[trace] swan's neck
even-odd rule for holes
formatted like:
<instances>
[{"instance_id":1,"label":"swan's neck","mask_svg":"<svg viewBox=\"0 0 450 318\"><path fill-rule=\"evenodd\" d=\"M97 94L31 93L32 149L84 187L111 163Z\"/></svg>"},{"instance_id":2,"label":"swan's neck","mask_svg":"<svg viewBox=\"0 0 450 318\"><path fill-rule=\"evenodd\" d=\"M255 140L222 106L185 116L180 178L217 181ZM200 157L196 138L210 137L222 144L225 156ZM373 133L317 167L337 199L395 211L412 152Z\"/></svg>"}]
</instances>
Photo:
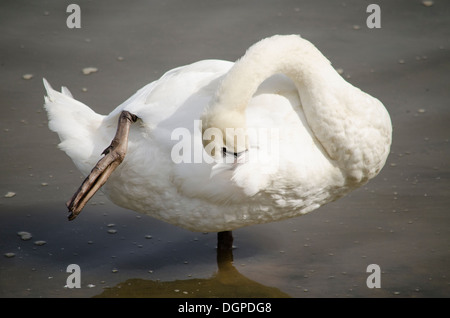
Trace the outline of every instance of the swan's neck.
<instances>
[{"instance_id":1,"label":"swan's neck","mask_svg":"<svg viewBox=\"0 0 450 318\"><path fill-rule=\"evenodd\" d=\"M235 63L221 83L210 105L202 119L204 130L208 128L219 128L223 133L224 138L223 142L224 146L233 147L235 152L243 151L246 145L230 144L235 138L226 138L226 129L246 128L245 111L248 104L262 82L275 74L283 74L287 76L296 84L303 105L303 98L308 99L309 94L311 100L318 101L323 98L322 93L327 90L325 86L330 86L335 82L345 82L334 70L327 59L309 42L295 35L289 36L276 36L262 40L251 47L241 59ZM311 107L311 112L324 115L328 112L323 103ZM311 115L311 120L316 117Z\"/></svg>"},{"instance_id":2,"label":"swan's neck","mask_svg":"<svg viewBox=\"0 0 450 318\"><path fill-rule=\"evenodd\" d=\"M337 74L331 66L329 61L309 42L297 36L276 36L261 41L250 48L247 52L233 67L222 82L218 90L213 103L217 108L226 107L228 111L233 110L243 113L250 100L262 82L273 75L278 74L283 74L287 76L294 82L298 89L300 94L306 91L321 90L337 81L343 82L342 78Z\"/></svg>"},{"instance_id":3,"label":"swan's neck","mask_svg":"<svg viewBox=\"0 0 450 318\"><path fill-rule=\"evenodd\" d=\"M308 41L296 36L276 36L263 40L252 46L242 58L233 66L220 85L210 106L202 118L204 130L210 127L220 128L224 133L226 128L246 128L245 110L250 100L262 82L273 75L281 73L289 77L296 85L307 121L315 136L332 160L341 161L363 160L359 154L357 159L352 158L352 154L361 140L354 140L349 127L355 122L364 128L365 124L371 121L371 116L381 114L383 119L374 126L390 126L390 121L386 111L379 101L364 93L347 82L335 71L328 60ZM242 151L247 146L233 144L236 152ZM385 144L390 144L390 131L388 131ZM380 149L381 156L385 156L385 149ZM384 158L379 160L384 164ZM355 135L354 138L362 138ZM229 142L224 140L224 144Z\"/></svg>"}]
</instances>

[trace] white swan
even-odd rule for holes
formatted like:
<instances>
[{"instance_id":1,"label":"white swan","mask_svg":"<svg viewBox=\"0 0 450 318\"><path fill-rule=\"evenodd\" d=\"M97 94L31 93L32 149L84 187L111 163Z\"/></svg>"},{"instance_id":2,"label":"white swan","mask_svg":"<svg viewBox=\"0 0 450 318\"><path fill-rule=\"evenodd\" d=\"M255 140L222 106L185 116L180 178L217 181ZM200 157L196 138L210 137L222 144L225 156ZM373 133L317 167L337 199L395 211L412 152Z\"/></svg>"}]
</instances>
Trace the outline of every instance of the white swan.
<instances>
[{"instance_id":1,"label":"white swan","mask_svg":"<svg viewBox=\"0 0 450 318\"><path fill-rule=\"evenodd\" d=\"M82 173L89 176L68 204L73 219L94 193L108 179L103 189L112 201L120 206L147 214L170 223L193 231L214 232L229 231L244 226L280 220L305 214L346 194L376 176L384 165L390 149L392 128L388 113L380 101L348 83L334 70L330 63L310 42L296 35L271 37L254 44L237 63L215 60L206 60L171 70L160 79L147 85L106 116L99 115L83 104L75 100L65 86L59 94L44 80L46 90L45 107L48 113L50 129L58 133L61 140L59 147L69 155ZM105 147L105 157L97 164ZM214 138L204 137L213 131Z\"/></svg>"}]
</instances>

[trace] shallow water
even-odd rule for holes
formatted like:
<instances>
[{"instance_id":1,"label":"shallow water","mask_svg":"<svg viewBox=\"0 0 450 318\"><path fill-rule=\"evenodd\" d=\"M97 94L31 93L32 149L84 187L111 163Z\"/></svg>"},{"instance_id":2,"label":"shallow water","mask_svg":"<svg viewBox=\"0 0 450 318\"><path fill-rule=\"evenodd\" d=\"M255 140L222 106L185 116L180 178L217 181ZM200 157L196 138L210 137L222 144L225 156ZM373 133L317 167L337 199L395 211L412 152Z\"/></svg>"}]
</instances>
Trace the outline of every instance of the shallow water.
<instances>
[{"instance_id":1,"label":"shallow water","mask_svg":"<svg viewBox=\"0 0 450 318\"><path fill-rule=\"evenodd\" d=\"M449 51L450 3L437 0L431 8L409 1L379 1L382 11L382 29L374 30L365 28L365 5L353 0L345 3L284 1L275 3L260 0L222 4L173 1L135 1L129 7L120 1L109 1L107 6L92 1L81 5L82 29L70 30L65 25L67 4L60 2L1 1L0 7L0 169L0 297L408 297L450 297L450 164ZM193 233L113 205L99 193L75 221L68 222L64 203L83 181L71 161L57 147L58 137L48 130L46 115L42 108L44 91L41 78L45 77L56 87L66 84L74 95L100 113L107 113L142 86L174 67L206 58L236 59L256 40L275 33L300 33L318 46L350 82L381 99L391 114L394 130L392 152L385 167L379 176L351 195L300 218L234 230L233 262L223 266L217 263L216 233ZM381 271L381 288L369 289L366 283L369 264L379 264ZM81 269L81 288L66 288L69 264L78 264ZM99 72L83 75L84 67L97 67ZM33 236L25 241L18 233L27 231ZM24 74L33 74L32 79L22 79Z\"/></svg>"}]
</instances>

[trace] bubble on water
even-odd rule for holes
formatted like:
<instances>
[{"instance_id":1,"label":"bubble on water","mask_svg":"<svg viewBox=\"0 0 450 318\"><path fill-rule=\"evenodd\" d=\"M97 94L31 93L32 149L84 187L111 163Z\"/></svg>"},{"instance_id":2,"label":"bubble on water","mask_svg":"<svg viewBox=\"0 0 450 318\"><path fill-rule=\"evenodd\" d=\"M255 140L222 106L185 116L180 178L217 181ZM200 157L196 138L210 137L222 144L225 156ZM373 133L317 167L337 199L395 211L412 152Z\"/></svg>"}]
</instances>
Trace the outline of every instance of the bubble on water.
<instances>
[{"instance_id":1,"label":"bubble on water","mask_svg":"<svg viewBox=\"0 0 450 318\"><path fill-rule=\"evenodd\" d=\"M8 192L3 196L6 198L11 198L15 196L17 194L14 192L10 191Z\"/></svg>"},{"instance_id":2,"label":"bubble on water","mask_svg":"<svg viewBox=\"0 0 450 318\"><path fill-rule=\"evenodd\" d=\"M113 234L117 233L117 230L113 229L110 229L107 231L109 234Z\"/></svg>"},{"instance_id":3,"label":"bubble on water","mask_svg":"<svg viewBox=\"0 0 450 318\"><path fill-rule=\"evenodd\" d=\"M16 253L8 252L4 254L5 257L10 258L11 258L15 256L15 254Z\"/></svg>"},{"instance_id":4,"label":"bubble on water","mask_svg":"<svg viewBox=\"0 0 450 318\"><path fill-rule=\"evenodd\" d=\"M94 67L85 67L87 68L83 68L82 71L84 75L88 75L92 73L94 73L98 71L98 68Z\"/></svg>"},{"instance_id":5,"label":"bubble on water","mask_svg":"<svg viewBox=\"0 0 450 318\"><path fill-rule=\"evenodd\" d=\"M21 237L22 240L30 240L32 237L31 233L24 231L20 231L16 233L18 234L17 235Z\"/></svg>"},{"instance_id":6,"label":"bubble on water","mask_svg":"<svg viewBox=\"0 0 450 318\"><path fill-rule=\"evenodd\" d=\"M38 246L41 246L46 244L47 242L43 240L37 240L39 241L35 241L34 244Z\"/></svg>"}]
</instances>

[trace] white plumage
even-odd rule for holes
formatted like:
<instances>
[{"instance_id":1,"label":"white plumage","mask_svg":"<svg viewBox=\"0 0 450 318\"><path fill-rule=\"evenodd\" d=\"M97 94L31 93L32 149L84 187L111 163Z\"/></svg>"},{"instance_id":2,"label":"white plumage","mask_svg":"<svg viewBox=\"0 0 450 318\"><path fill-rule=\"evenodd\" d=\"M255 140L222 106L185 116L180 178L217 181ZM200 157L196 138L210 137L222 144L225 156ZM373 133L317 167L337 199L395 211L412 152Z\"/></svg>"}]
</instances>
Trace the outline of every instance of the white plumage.
<instances>
[{"instance_id":1,"label":"white plumage","mask_svg":"<svg viewBox=\"0 0 450 318\"><path fill-rule=\"evenodd\" d=\"M130 128L126 158L112 174L103 189L112 201L118 205L147 214L175 225L195 231L226 231L249 225L280 220L304 214L340 197L365 183L381 170L389 153L392 129L389 116L382 103L345 81L333 68L327 59L308 41L298 36L272 36L253 45L237 63L215 60L206 60L171 70L158 80L147 85L106 116L98 115L85 105L75 100L65 87L59 94L44 80L47 93L45 107L48 113L50 129L58 133L61 140L59 147L68 154L82 173L87 176L113 138L120 113L125 110L137 116L139 120ZM226 139L228 127L243 132L243 142L233 143ZM210 128L222 132L225 139L216 138L211 144L201 136Z\"/></svg>"}]
</instances>

